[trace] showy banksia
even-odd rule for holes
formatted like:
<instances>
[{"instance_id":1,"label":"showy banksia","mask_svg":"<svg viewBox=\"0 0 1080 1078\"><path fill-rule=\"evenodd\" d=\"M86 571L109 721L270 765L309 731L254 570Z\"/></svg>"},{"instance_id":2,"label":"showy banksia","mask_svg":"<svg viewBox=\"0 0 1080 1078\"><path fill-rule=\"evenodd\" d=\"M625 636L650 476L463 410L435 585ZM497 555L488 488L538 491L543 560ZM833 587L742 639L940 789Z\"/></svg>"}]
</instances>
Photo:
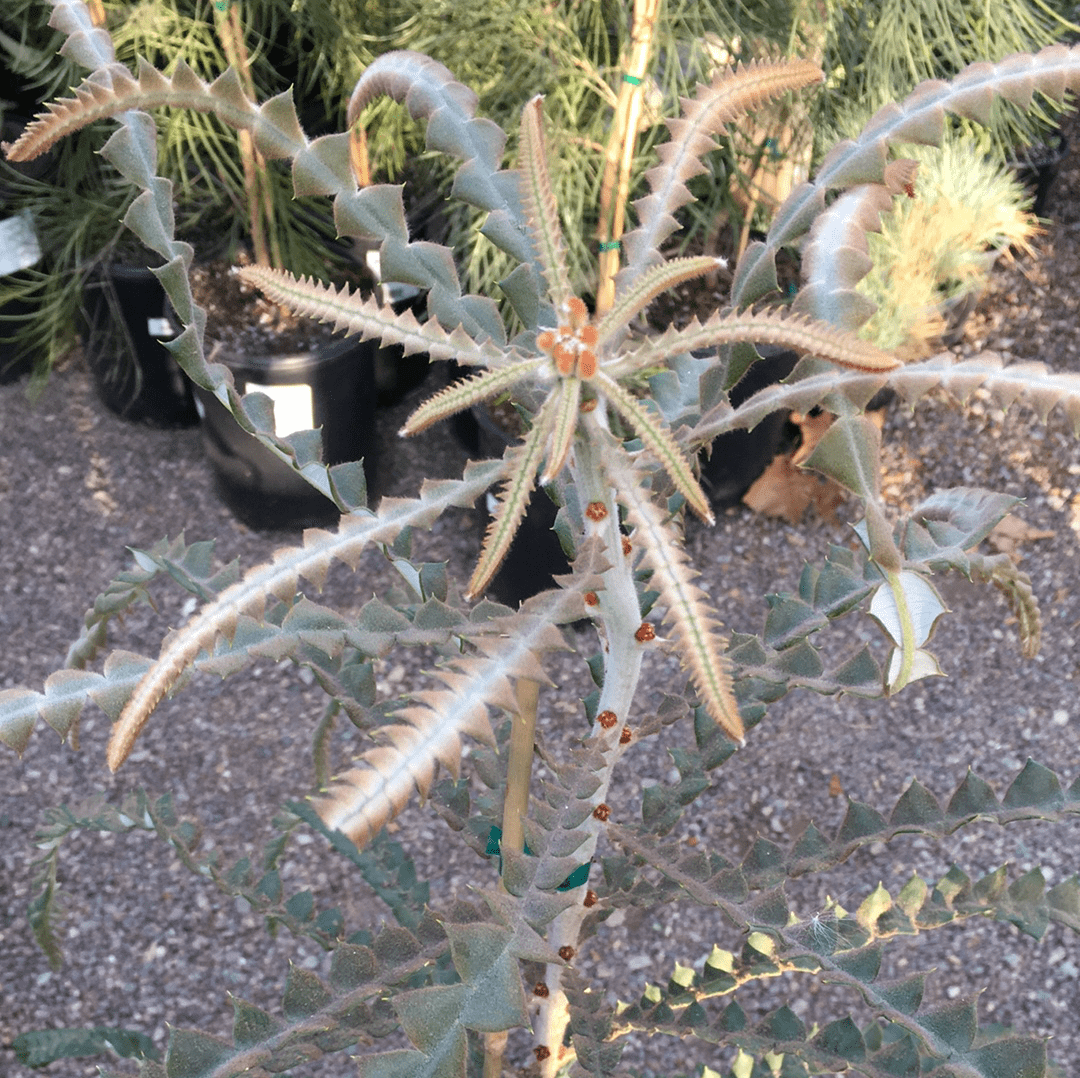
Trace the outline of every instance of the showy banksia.
<instances>
[{"instance_id":1,"label":"showy banksia","mask_svg":"<svg viewBox=\"0 0 1080 1078\"><path fill-rule=\"evenodd\" d=\"M337 910L312 911L310 893L282 893L274 838L259 883L247 859L225 872L216 857L198 861L165 798L153 805L145 795L72 825L157 830L228 893L254 893L266 917L334 951L328 978L294 968L279 1019L237 998L232 1041L174 1030L165 1066L169 1072L281 1071L339 1046L352 1047L394 1020L412 1046L364 1055L362 1072L462 1078L482 1047L485 1073L502 1073L506 1030L531 1026L532 1069L545 1078L577 1068L599 1075L620 1073L617 1039L635 1030L722 1045L735 1069L893 1072L897 1066L960 1067L993 1078L1044 1074L1046 1044L979 1026L975 1006L922 1008L924 973L879 983L878 962L885 942L970 916L1002 916L1034 935L1077 918L1074 880L1045 891L1036 871L1008 886L1004 870L971 882L955 867L938 887L915 876L894 898L880 885L824 940L786 903L784 878L838 866L855 847L911 830L945 836L972 819L1076 815L1076 789L1030 761L1002 798L971 773L947 804L913 782L889 815L854 802L834 838L812 827L790 843L757 841L737 864L694 837L671 841L675 824L774 702L796 686L824 694L881 695L940 670L925 645L944 607L930 579L949 568L996 585L1007 595L1028 646L1038 643L1038 611L1029 582L1005 556L980 556L976 548L1013 502L985 491L937 494L897 526L880 502L880 433L861 413L866 400L888 383L914 400L935 386L965 394L979 384L1004 406L1026 393L1043 416L1056 406L1080 421L1080 380L1027 364L1020 370L984 358L904 368L856 334L867 313L855 287L866 270L866 235L910 181L910 164L888 160L892 142L938 142L947 112L983 119L996 92L1018 105L1080 87L1080 49L1057 48L975 67L882 109L855 138L833 149L735 266L728 306L684 327L641 333L642 315L657 296L716 267L715 258L666 259L663 252L714 140L750 108L824 78L808 61L754 62L719 72L670 122L628 234L611 304L588 309L589 283L570 279L539 97L522 109L516 172L503 168L504 137L442 65L417 53L388 53L366 69L347 107L350 133L308 140L287 94L259 105L234 71L208 85L180 61L168 77L143 63L133 76L109 54L109 36L75 0L53 0L73 57L98 63L92 78L34 122L10 151L18 161L95 119L119 116L121 128L101 151L141 191L126 220L157 255L158 273L186 329L171 346L190 375L227 405L242 426L344 510L338 531L315 529L245 575L204 572L205 549L179 541L147 550L91 610L70 662L41 691L0 690L0 736L20 753L38 719L67 735L88 699L116 718L106 762L122 765L158 703L181 689L194 669L225 676L252 660L291 660L314 671L333 704L311 738L320 790L278 819L312 826L378 887L399 925L346 937ZM386 498L369 510L354 467L322 464L311 431L283 439L270 432L265 399L242 397L228 374L204 358L203 323L186 278L192 250L174 238L167 186L155 175L154 108L198 108L244 130L266 160L290 160L296 196L330 196L341 236L379 243L384 274L426 290L428 319L292 275L251 267L243 274L276 301L348 332L456 363L470 372L412 412L404 436L492 398L509 398L522 421L521 437L497 460L469 464L460 479L427 480L414 499ZM865 501L864 552L835 547L823 568L807 564L796 593L770 594L764 632L723 636L719 615L682 542L686 511L713 522L696 470L698 451L726 431L752 428L771 412L820 406L838 414L807 463ZM367 104L387 93L427 122L431 149L461 158L452 193L484 211L483 234L519 264L500 284L515 317L512 332L493 298L464 293L450 251L410 237L400 188L355 182L355 136ZM614 1007L590 980L604 967L585 940L608 914L678 899L717 910L743 943L650 984L639 1002ZM376 841L416 796L435 801L485 861L468 897L436 907L398 843ZM537 484L559 505L555 527L573 570L514 611L480 600L515 537ZM822 1028L784 1011L747 1025L731 995L753 980L794 972L851 988L877 1016L867 1027L846 1016ZM108 620L139 599L157 572L182 582L204 602L196 616L165 638L156 659L117 650L91 672ZM413 561L410 537L496 488L495 511L464 598L445 567ZM368 553L388 557L406 585L341 614L308 598L339 561L357 570ZM673 721L690 725L671 747L679 778L643 787L639 812L617 811L616 767L646 756L648 740ZM811 640L862 603L895 645L884 673L868 648L832 667ZM408 645L440 657L423 687L372 707L371 664ZM549 655L589 637L591 687L580 708L548 707ZM731 392L762 344L794 349L803 357L788 379L733 407ZM775 291L777 249L800 243L805 281L790 309L753 309ZM334 715L346 712L365 751L326 781ZM673 655L689 674L690 685L651 684ZM655 714L630 730L647 680ZM552 750L536 737L538 721L568 742ZM587 886L595 866L605 898Z\"/></svg>"}]
</instances>

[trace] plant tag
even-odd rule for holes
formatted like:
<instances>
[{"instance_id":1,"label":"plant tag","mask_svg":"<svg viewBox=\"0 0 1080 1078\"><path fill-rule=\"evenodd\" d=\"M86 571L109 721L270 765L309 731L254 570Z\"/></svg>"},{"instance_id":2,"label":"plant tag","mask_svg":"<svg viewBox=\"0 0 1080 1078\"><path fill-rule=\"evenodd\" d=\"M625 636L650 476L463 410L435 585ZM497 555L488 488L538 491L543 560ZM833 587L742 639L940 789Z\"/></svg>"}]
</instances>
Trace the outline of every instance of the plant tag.
<instances>
[{"instance_id":1,"label":"plant tag","mask_svg":"<svg viewBox=\"0 0 1080 1078\"><path fill-rule=\"evenodd\" d=\"M32 266L41 259L42 254L31 215L25 212L0 221L0 275L7 275Z\"/></svg>"},{"instance_id":2,"label":"plant tag","mask_svg":"<svg viewBox=\"0 0 1080 1078\"><path fill-rule=\"evenodd\" d=\"M308 430L314 427L313 397L310 385L305 383L289 385L266 385L247 381L244 388L244 393L257 392L261 393L272 399L274 406L274 432L277 437L284 437L297 431Z\"/></svg>"},{"instance_id":3,"label":"plant tag","mask_svg":"<svg viewBox=\"0 0 1080 1078\"><path fill-rule=\"evenodd\" d=\"M148 335L152 338L165 340L170 339L175 336L175 331L172 323L168 318L162 317L151 317L147 319L147 329Z\"/></svg>"},{"instance_id":4,"label":"plant tag","mask_svg":"<svg viewBox=\"0 0 1080 1078\"><path fill-rule=\"evenodd\" d=\"M380 249L372 248L365 253L363 261L377 283L376 292L381 302L386 305L395 306L400 303L405 303L410 301L420 294L421 289L413 285L397 282L384 282L382 278Z\"/></svg>"}]
</instances>

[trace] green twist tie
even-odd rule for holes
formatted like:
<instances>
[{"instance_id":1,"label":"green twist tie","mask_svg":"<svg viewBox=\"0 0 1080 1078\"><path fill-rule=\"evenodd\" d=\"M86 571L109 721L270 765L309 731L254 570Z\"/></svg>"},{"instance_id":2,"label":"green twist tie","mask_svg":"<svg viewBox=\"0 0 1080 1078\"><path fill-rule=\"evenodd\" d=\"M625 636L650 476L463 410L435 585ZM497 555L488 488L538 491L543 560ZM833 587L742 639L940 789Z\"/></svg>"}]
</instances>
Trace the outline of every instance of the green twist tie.
<instances>
[{"instance_id":1,"label":"green twist tie","mask_svg":"<svg viewBox=\"0 0 1080 1078\"><path fill-rule=\"evenodd\" d=\"M213 0L213 5L215 10L220 13L226 12L230 6L231 0Z\"/></svg>"},{"instance_id":2,"label":"green twist tie","mask_svg":"<svg viewBox=\"0 0 1080 1078\"><path fill-rule=\"evenodd\" d=\"M642 81L641 78L627 74L623 74L623 81L631 85L636 86L640 85Z\"/></svg>"},{"instance_id":3,"label":"green twist tie","mask_svg":"<svg viewBox=\"0 0 1080 1078\"><path fill-rule=\"evenodd\" d=\"M600 252L616 250L620 249L621 245L621 241L617 240L610 241L604 241L599 243L598 248Z\"/></svg>"}]
</instances>

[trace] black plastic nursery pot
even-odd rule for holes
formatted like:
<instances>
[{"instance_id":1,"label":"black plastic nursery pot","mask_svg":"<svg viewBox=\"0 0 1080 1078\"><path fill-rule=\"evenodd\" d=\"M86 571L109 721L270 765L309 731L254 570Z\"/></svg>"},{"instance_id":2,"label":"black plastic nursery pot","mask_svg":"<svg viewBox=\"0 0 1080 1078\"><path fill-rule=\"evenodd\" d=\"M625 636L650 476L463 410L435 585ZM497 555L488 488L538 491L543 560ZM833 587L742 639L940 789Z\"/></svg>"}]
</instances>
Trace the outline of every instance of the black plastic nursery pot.
<instances>
[{"instance_id":1,"label":"black plastic nursery pot","mask_svg":"<svg viewBox=\"0 0 1080 1078\"><path fill-rule=\"evenodd\" d=\"M263 392L274 401L275 432L280 438L299 430L321 428L324 462L331 465L363 459L370 484L377 445L375 426L375 357L378 343L351 338L332 342L313 350L282 354L240 355L219 354L214 358L230 368L240 393ZM337 507L239 425L225 406L210 393L196 386L196 400L202 420L203 442L221 498L239 520L257 530L290 529L334 523L340 515Z\"/></svg>"},{"instance_id":2,"label":"black plastic nursery pot","mask_svg":"<svg viewBox=\"0 0 1080 1078\"><path fill-rule=\"evenodd\" d=\"M1060 130L1045 143L1024 148L1009 164L1019 180L1030 192L1033 198L1032 211L1037 217L1047 217L1050 207L1053 187L1069 151L1069 140Z\"/></svg>"},{"instance_id":3,"label":"black plastic nursery pot","mask_svg":"<svg viewBox=\"0 0 1080 1078\"><path fill-rule=\"evenodd\" d=\"M428 376L430 365L429 355L423 352L406 354L401 345L383 345L377 351L375 358L375 373L378 405L389 406L401 400L407 393L421 385ZM409 310L422 321L426 308L426 293L410 286L384 285L384 300L397 315Z\"/></svg>"},{"instance_id":4,"label":"black plastic nursery pot","mask_svg":"<svg viewBox=\"0 0 1080 1078\"><path fill-rule=\"evenodd\" d=\"M148 269L112 265L95 274L84 289L82 319L83 350L99 397L109 410L126 419L159 427L194 426L199 420L190 383L163 342L176 334L165 292L155 275Z\"/></svg>"},{"instance_id":5,"label":"black plastic nursery pot","mask_svg":"<svg viewBox=\"0 0 1080 1078\"><path fill-rule=\"evenodd\" d=\"M738 504L746 492L782 448L788 434L789 412L781 409L767 416L751 430L735 430L720 435L713 441L709 455L702 454L702 486L715 510ZM731 404L736 408L759 391L780 381L791 373L799 358L797 352L761 344L757 349L762 358L753 363L742 379L733 388L730 395Z\"/></svg>"}]
</instances>

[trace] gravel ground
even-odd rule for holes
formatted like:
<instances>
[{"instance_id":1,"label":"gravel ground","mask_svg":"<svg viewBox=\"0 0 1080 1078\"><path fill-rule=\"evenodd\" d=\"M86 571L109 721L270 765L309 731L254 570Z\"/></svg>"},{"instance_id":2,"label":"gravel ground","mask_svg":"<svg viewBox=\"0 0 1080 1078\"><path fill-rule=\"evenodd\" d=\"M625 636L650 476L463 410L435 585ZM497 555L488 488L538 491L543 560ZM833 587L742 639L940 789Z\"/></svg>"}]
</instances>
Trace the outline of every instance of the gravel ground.
<instances>
[{"instance_id":1,"label":"gravel ground","mask_svg":"<svg viewBox=\"0 0 1080 1078\"><path fill-rule=\"evenodd\" d=\"M275 1008L289 961L324 970L318 949L282 934L270 941L253 917L183 870L163 845L142 835L74 838L61 862L66 964L54 973L30 937L25 918L34 832L46 807L138 787L172 792L181 813L199 811L210 843L235 856L260 849L277 804L310 788L304 744L323 707L319 691L290 669L265 663L223 683L203 675L158 711L131 762L114 778L102 766L106 718L88 711L79 752L60 746L51 730L38 731L24 757L0 762L0 1076L24 1076L9 1044L24 1029L106 1024L144 1030L163 1045L168 1023L226 1032L230 1026L229 991ZM886 495L897 506L913 505L926 490L964 484L1007 490L1026 499L1017 514L1034 532L1019 548L1044 613L1043 650L1033 662L1021 659L1013 623L995 591L948 578L940 585L953 614L940 626L934 646L949 677L920 682L894 700L870 703L793 695L776 706L689 814L680 833L703 847L738 853L755 835L794 836L811 817L824 829L843 818L843 792L887 811L913 776L946 797L971 765L1001 791L1030 755L1072 782L1080 772L1080 647L1080 446L1058 412L1044 426L1022 406L1003 415L978 391L965 405L934 395L912 412L894 407L886 420ZM129 561L125 548L186 532L188 540L216 536L218 556L250 567L296 536L257 534L236 523L215 496L196 431L158 431L126 424L101 410L78 364L56 374L39 406L28 407L19 386L0 387L0 580L0 687L37 686L61 661L93 596ZM893 947L894 970L937 967L927 993L935 1001L986 989L979 1016L1052 1038L1051 1053L1067 1074L1080 1074L1080 950L1073 935L1054 925L1038 943L1006 925L980 922ZM998 269L990 293L971 320L961 352L991 347L1007 356L1080 372L1080 170L1074 137L1038 258ZM809 915L831 894L854 905L878 882L900 886L913 869L935 880L955 861L973 876L1007 861L1020 871L1039 863L1052 883L1077 871L1079 841L1076 823L969 829L940 844L919 838L863 852L833 874L792 888L794 908ZM850 541L845 505L834 523L811 518L797 527L732 509L711 530L693 529L688 544L730 628L759 631L765 591L794 588L804 560L820 561L828 544ZM622 999L638 994L648 978L664 980L673 960L692 963L731 935L713 914L683 906L631 918L588 943L582 965ZM445 826L429 809L412 807L397 832L433 877L433 902L493 877L468 851L446 842ZM408 444L391 437L412 400L382 413L381 493L409 494L426 466L459 475L465 454L443 429ZM299 846L286 871L342 905L354 926L384 915L375 901L314 843ZM145 652L189 612L177 588L161 591L157 611L142 607L113 635L114 644ZM541 720L552 739L572 728L582 664L569 652L556 658ZM322 600L350 612L391 582L392 569L373 556L356 573L332 572ZM481 525L473 512L445 516L421 547L464 571ZM670 759L648 741L630 761L614 812L634 813L642 787L668 776ZM625 1060L666 1074L702 1061L679 1042L630 1047ZM819 1021L858 1005L808 980L792 987L796 1012ZM422 657L391 655L378 672L380 693L396 695ZM851 646L877 635L867 621L846 620L835 633ZM49 1066L49 1075L95 1074L90 1060ZM661 683L671 662L660 657L647 683ZM775 984L759 1000L777 1000Z\"/></svg>"}]
</instances>

